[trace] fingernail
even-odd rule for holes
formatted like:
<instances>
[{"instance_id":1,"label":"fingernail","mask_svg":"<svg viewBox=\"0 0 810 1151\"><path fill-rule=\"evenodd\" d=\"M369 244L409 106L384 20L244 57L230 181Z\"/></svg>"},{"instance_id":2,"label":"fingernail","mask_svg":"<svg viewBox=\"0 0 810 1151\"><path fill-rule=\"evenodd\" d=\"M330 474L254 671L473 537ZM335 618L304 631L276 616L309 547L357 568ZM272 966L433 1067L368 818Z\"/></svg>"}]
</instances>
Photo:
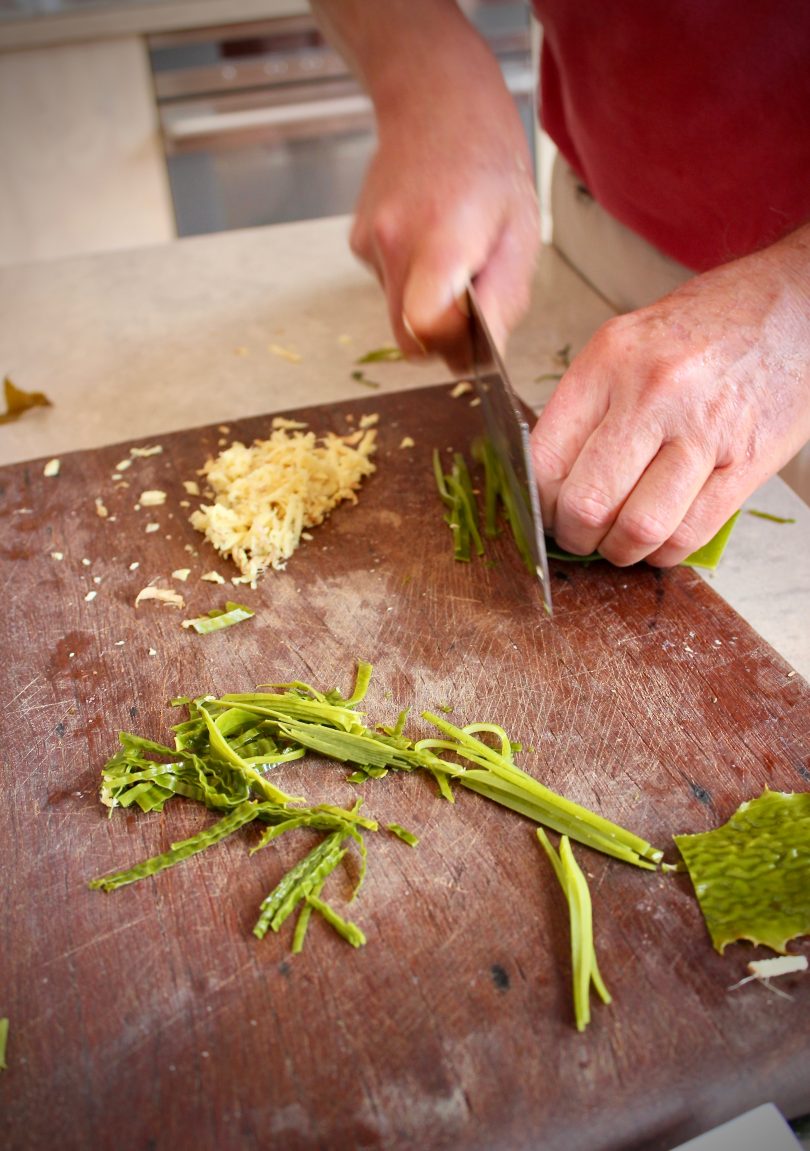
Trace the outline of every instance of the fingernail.
<instances>
[{"instance_id":1,"label":"fingernail","mask_svg":"<svg viewBox=\"0 0 810 1151\"><path fill-rule=\"evenodd\" d=\"M452 282L452 295L456 306L463 315L468 316L469 314L468 289L471 283L471 279L469 274L465 269L457 273Z\"/></svg>"},{"instance_id":2,"label":"fingernail","mask_svg":"<svg viewBox=\"0 0 810 1151\"><path fill-rule=\"evenodd\" d=\"M410 338L416 343L422 353L426 356L428 355L428 350L416 333L404 311L402 313L402 322L405 329Z\"/></svg>"}]
</instances>

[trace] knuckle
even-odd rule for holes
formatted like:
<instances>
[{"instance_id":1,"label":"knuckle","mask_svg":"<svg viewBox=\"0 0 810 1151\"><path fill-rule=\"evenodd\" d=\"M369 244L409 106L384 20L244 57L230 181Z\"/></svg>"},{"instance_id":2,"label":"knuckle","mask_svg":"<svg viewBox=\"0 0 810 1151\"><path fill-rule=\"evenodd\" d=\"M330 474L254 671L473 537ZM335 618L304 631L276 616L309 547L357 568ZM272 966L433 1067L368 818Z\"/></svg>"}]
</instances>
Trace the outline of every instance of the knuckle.
<instances>
[{"instance_id":1,"label":"knuckle","mask_svg":"<svg viewBox=\"0 0 810 1151\"><path fill-rule=\"evenodd\" d=\"M642 511L637 511L624 514L619 517L619 525L623 539L634 549L653 549L664 543L670 536L671 532L670 527L657 515Z\"/></svg>"},{"instance_id":2,"label":"knuckle","mask_svg":"<svg viewBox=\"0 0 810 1151\"><path fill-rule=\"evenodd\" d=\"M570 486L562 488L558 502L558 515L571 522L593 529L601 530L607 528L613 520L614 512L611 499L607 493L593 487L578 487Z\"/></svg>"}]
</instances>

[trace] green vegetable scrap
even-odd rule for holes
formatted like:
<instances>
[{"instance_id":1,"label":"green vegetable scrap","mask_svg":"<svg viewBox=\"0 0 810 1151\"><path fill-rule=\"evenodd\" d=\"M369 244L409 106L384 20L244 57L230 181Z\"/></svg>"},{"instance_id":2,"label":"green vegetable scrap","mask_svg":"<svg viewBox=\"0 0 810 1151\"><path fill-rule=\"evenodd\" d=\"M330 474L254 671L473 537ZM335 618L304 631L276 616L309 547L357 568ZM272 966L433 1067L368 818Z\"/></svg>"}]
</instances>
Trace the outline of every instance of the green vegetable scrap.
<instances>
[{"instance_id":1,"label":"green vegetable scrap","mask_svg":"<svg viewBox=\"0 0 810 1151\"><path fill-rule=\"evenodd\" d=\"M716 569L725 550L732 531L741 512L737 511L730 518L709 541L682 561L683 566L698 567L710 570Z\"/></svg>"},{"instance_id":2,"label":"green vegetable scrap","mask_svg":"<svg viewBox=\"0 0 810 1151\"><path fill-rule=\"evenodd\" d=\"M419 838L400 825L395 823L387 824L387 830L412 847L415 847L419 842Z\"/></svg>"},{"instance_id":3,"label":"green vegetable scrap","mask_svg":"<svg viewBox=\"0 0 810 1151\"><path fill-rule=\"evenodd\" d=\"M27 392L15 385L7 376L4 380L4 390L6 406L6 411L0 414L0 424L15 421L26 411L34 407L43 406L52 406L52 403L44 393L38 392Z\"/></svg>"},{"instance_id":4,"label":"green vegetable scrap","mask_svg":"<svg viewBox=\"0 0 810 1151\"><path fill-rule=\"evenodd\" d=\"M108 807L160 812L175 796L195 801L219 815L218 821L169 849L132 867L96 878L89 886L109 891L158 873L222 841L252 822L263 828L250 853L254 855L284 833L304 828L324 836L263 901L254 931L260 939L269 930L278 931L290 915L299 910L292 951L302 948L311 912L316 912L355 947L365 941L360 929L343 919L322 900L322 887L353 846L360 856L359 890L366 867L365 833L378 831L377 821L360 816L360 800L349 810L328 804L309 805L304 797L290 795L271 783L266 772L311 753L353 766L349 780L360 783L388 772L421 770L434 777L444 798L454 801L453 784L459 784L564 835L642 868L655 869L663 855L645 840L551 791L513 762L519 747L497 723L477 723L461 728L427 711L421 715L439 734L413 742L404 732L407 710L400 713L394 726L368 726L356 708L366 695L373 668L361 660L352 693L344 698L337 689L324 693L300 681L265 686L268 690L221 696L180 697L172 702L187 709L187 718L173 727L174 747L126 732L119 733L121 748L102 769L101 800ZM413 847L418 839L394 823L387 829Z\"/></svg>"},{"instance_id":5,"label":"green vegetable scrap","mask_svg":"<svg viewBox=\"0 0 810 1151\"><path fill-rule=\"evenodd\" d=\"M249 608L244 605L231 601L226 601L224 609L211 609L206 615L189 619L182 621L182 627L191 628L198 634L206 634L223 629L253 617L255 613Z\"/></svg>"},{"instance_id":6,"label":"green vegetable scrap","mask_svg":"<svg viewBox=\"0 0 810 1151\"><path fill-rule=\"evenodd\" d=\"M404 357L403 353L400 348L393 346L382 346L364 354L355 361L358 364L401 361Z\"/></svg>"},{"instance_id":7,"label":"green vegetable scrap","mask_svg":"<svg viewBox=\"0 0 810 1151\"><path fill-rule=\"evenodd\" d=\"M7 1070L7 1065L6 1056L9 1025L9 1020L6 1016L0 1019L0 1070Z\"/></svg>"},{"instance_id":8,"label":"green vegetable scrap","mask_svg":"<svg viewBox=\"0 0 810 1151\"><path fill-rule=\"evenodd\" d=\"M766 789L759 798L743 803L725 825L706 833L674 836L688 870L715 949L721 954L728 943L743 939L784 954L791 939L810 933L810 793L780 793Z\"/></svg>"},{"instance_id":9,"label":"green vegetable scrap","mask_svg":"<svg viewBox=\"0 0 810 1151\"><path fill-rule=\"evenodd\" d=\"M758 518L781 525L792 524L796 522L794 517L784 517L763 511L754 509L746 509L746 514Z\"/></svg>"},{"instance_id":10,"label":"green vegetable scrap","mask_svg":"<svg viewBox=\"0 0 810 1151\"><path fill-rule=\"evenodd\" d=\"M586 879L575 859L567 836L561 836L559 855L542 829L538 828L536 834L550 861L567 900L569 911L573 983L573 1000L577 1030L582 1032L590 1021L590 991L592 986L606 1005L612 1001L599 971L593 940L592 921L592 904Z\"/></svg>"}]
</instances>

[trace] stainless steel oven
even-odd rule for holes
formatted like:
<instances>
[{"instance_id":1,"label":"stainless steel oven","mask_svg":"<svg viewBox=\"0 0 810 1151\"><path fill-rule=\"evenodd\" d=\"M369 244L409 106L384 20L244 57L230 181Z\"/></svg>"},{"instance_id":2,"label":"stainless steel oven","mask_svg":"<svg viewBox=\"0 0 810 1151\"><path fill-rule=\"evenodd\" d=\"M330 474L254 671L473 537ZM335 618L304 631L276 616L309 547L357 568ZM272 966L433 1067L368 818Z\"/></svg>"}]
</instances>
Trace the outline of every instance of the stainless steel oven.
<instances>
[{"instance_id":1,"label":"stainless steel oven","mask_svg":"<svg viewBox=\"0 0 810 1151\"><path fill-rule=\"evenodd\" d=\"M376 143L372 107L337 52L323 39L310 15L149 37L149 53L179 236L350 213ZM532 150L535 142L534 91L529 6L521 0L468 0L461 4L491 44L522 115Z\"/></svg>"}]
</instances>

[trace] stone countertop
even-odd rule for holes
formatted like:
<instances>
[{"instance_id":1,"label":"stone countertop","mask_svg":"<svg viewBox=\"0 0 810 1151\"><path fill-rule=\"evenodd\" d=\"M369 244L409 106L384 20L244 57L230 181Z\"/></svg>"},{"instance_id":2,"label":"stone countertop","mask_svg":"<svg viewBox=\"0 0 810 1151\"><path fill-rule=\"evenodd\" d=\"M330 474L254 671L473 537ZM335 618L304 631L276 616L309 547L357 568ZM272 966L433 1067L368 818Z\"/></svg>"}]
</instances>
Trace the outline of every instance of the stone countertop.
<instances>
[{"instance_id":1,"label":"stone countertop","mask_svg":"<svg viewBox=\"0 0 810 1151\"><path fill-rule=\"evenodd\" d=\"M0 50L53 46L84 40L104 39L130 35L143 35L307 14L310 8L306 0L0 0Z\"/></svg>"},{"instance_id":2,"label":"stone countertop","mask_svg":"<svg viewBox=\"0 0 810 1151\"><path fill-rule=\"evenodd\" d=\"M349 253L346 217L184 239L167 244L0 269L0 344L3 354L0 370L26 391L45 391L54 406L31 410L15 423L0 426L0 465L36 458L291 408L364 396L370 388L352 378L359 355L392 342L384 301L377 284ZM786 525L742 514L718 570L705 578L801 674L810 679L810 508L776 477L753 495L745 507L795 520ZM612 311L550 247L540 255L531 312L512 337L506 360L517 391L536 411L547 401L560 368L559 352L568 344L574 354ZM367 365L364 373L383 391L401 391L449 379L438 360L420 364L398 362Z\"/></svg>"}]
</instances>

